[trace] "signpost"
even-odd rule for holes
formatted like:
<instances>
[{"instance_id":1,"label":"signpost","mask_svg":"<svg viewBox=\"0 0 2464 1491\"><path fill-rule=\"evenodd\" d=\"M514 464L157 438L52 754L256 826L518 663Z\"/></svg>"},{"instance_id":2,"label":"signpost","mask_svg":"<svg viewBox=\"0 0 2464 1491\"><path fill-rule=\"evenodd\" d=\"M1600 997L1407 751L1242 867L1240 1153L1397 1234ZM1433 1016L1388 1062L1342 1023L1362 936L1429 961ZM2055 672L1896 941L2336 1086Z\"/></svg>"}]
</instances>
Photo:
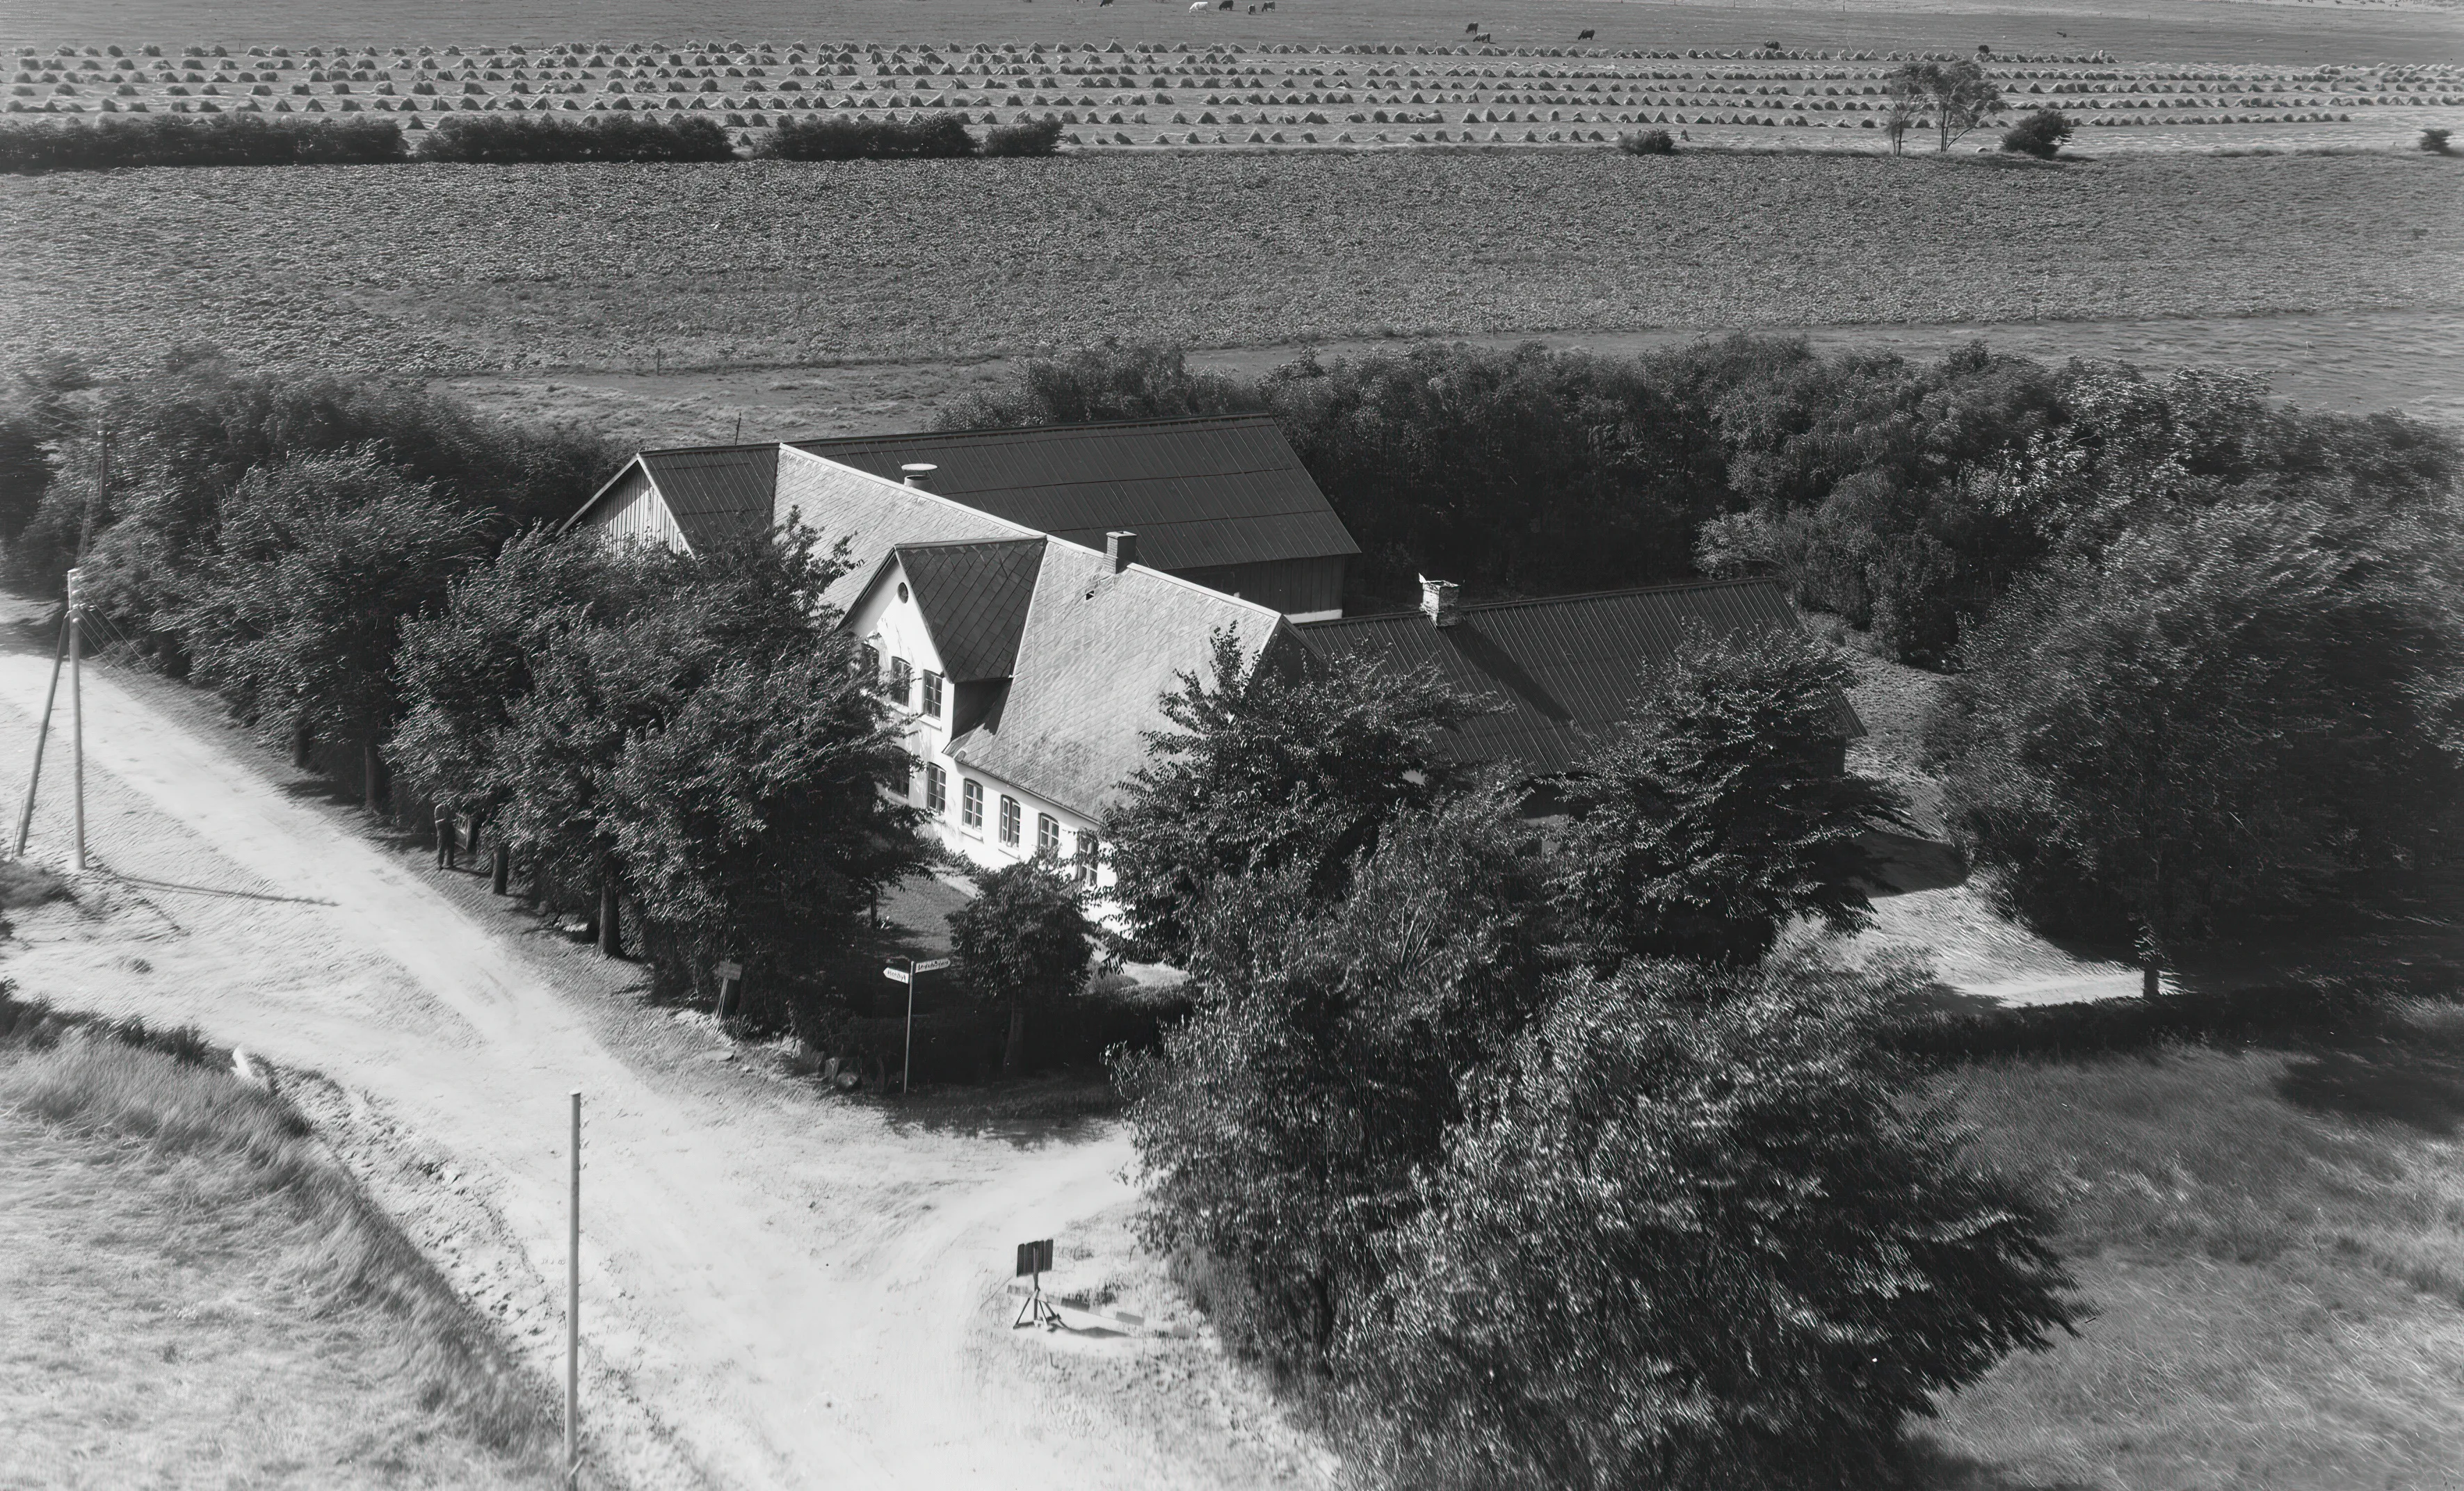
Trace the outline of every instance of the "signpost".
<instances>
[{"instance_id":1,"label":"signpost","mask_svg":"<svg viewBox=\"0 0 2464 1491\"><path fill-rule=\"evenodd\" d=\"M735 986L740 983L743 973L740 963L731 960L722 960L715 965L714 972L719 981L716 1013L723 1018L733 1012L732 995L737 992Z\"/></svg>"},{"instance_id":2,"label":"signpost","mask_svg":"<svg viewBox=\"0 0 2464 1491\"><path fill-rule=\"evenodd\" d=\"M1031 1291L1027 1302L1013 1324L1013 1328L1029 1324L1044 1324L1047 1329L1058 1329L1062 1323L1057 1313L1041 1293L1040 1274L1053 1267L1054 1250L1053 1239L1018 1243L1016 1255L1016 1276L1032 1278Z\"/></svg>"},{"instance_id":3,"label":"signpost","mask_svg":"<svg viewBox=\"0 0 2464 1491\"><path fill-rule=\"evenodd\" d=\"M886 978L908 985L908 995L905 1029L905 1052L902 1064L902 1097L912 1088L911 1076L916 976L946 969L950 966L950 958L918 961L909 956L906 968L888 967L883 971Z\"/></svg>"}]
</instances>

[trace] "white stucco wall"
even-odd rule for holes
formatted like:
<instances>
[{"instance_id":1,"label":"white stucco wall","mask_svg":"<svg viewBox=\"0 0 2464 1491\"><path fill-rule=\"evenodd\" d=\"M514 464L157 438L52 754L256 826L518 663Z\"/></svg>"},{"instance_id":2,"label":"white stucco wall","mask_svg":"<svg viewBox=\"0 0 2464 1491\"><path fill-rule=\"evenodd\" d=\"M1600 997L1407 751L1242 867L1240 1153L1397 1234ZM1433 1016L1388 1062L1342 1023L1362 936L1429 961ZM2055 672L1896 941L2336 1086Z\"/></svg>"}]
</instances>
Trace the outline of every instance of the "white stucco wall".
<instances>
[{"instance_id":1,"label":"white stucco wall","mask_svg":"<svg viewBox=\"0 0 2464 1491\"><path fill-rule=\"evenodd\" d=\"M1065 866L1074 863L1084 836L1100 832L1097 824L1008 781L953 759L948 753L955 687L944 683L939 715L923 713L923 674L942 672L941 663L920 611L911 598L902 598L906 578L893 559L889 572L849 615L847 626L855 637L879 650L882 687L887 690L893 659L905 659L913 671L902 712L908 722L907 743L919 763L911 780L911 802L930 812L927 766L937 766L945 775L945 801L940 811L928 817L927 832L963 858L986 868L999 868L1032 857L1038 852L1039 816L1049 816L1059 825L1059 858ZM1020 803L1020 841L1011 845L1001 841L1001 800L1005 797ZM979 782L983 792L982 823L971 828L962 820L965 781ZM1100 856L1095 888L1100 892L1113 882Z\"/></svg>"}]
</instances>

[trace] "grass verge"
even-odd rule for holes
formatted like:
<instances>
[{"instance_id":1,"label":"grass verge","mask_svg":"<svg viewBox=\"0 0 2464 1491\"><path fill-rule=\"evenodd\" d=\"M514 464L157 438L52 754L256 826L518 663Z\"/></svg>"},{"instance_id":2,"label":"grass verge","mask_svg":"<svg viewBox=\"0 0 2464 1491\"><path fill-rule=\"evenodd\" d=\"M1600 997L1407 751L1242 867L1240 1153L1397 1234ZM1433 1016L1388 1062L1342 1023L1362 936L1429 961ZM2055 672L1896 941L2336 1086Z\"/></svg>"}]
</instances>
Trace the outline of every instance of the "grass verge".
<instances>
[{"instance_id":1,"label":"grass verge","mask_svg":"<svg viewBox=\"0 0 2464 1491\"><path fill-rule=\"evenodd\" d=\"M553 1481L552 1447L543 1405L438 1274L326 1154L287 1102L234 1078L200 1039L62 1018L0 995L0 1297L9 1300L10 1328L0 1348L0 1419L9 1423L9 1473L30 1484L114 1486L147 1484L535 1486Z\"/></svg>"},{"instance_id":2,"label":"grass verge","mask_svg":"<svg viewBox=\"0 0 2464 1491\"><path fill-rule=\"evenodd\" d=\"M1979 1131L1982 1153L2062 1202L2061 1247L2096 1313L2078 1339L2005 1363L1976 1388L1947 1400L1925 1445L1930 1486L2451 1487L2464 1452L2464 1008L2415 1003L2344 1034L2229 1048L2190 1044L2085 1060L2011 1058L1954 1066L1934 1079Z\"/></svg>"}]
</instances>

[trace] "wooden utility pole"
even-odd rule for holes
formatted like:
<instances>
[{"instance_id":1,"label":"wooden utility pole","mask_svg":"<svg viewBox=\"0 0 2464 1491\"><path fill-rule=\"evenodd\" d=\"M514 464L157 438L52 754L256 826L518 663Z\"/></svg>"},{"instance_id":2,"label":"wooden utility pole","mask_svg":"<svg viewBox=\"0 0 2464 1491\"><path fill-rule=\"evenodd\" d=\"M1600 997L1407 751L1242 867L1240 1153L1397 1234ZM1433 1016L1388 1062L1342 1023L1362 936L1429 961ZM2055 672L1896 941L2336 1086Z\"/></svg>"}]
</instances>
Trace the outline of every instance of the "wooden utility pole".
<instances>
[{"instance_id":1,"label":"wooden utility pole","mask_svg":"<svg viewBox=\"0 0 2464 1491\"><path fill-rule=\"evenodd\" d=\"M583 1092L574 1088L570 1094L570 1179L567 1284L567 1359L564 1391L564 1447L565 1480L567 1486L578 1486L580 1467L579 1441L579 1253L582 1162L581 1158Z\"/></svg>"},{"instance_id":2,"label":"wooden utility pole","mask_svg":"<svg viewBox=\"0 0 2464 1491\"><path fill-rule=\"evenodd\" d=\"M81 657L81 570L73 567L68 574L69 657L72 704L74 827L72 867L80 873L87 868L82 761Z\"/></svg>"}]
</instances>

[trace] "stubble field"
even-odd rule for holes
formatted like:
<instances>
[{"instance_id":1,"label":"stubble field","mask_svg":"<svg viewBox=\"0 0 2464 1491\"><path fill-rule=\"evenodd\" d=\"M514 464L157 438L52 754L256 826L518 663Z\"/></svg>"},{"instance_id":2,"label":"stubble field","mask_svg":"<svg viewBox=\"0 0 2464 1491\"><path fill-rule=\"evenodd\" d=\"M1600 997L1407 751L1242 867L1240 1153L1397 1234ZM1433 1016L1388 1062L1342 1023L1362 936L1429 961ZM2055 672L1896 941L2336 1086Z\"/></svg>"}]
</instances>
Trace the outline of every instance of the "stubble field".
<instances>
[{"instance_id":1,"label":"stubble field","mask_svg":"<svg viewBox=\"0 0 2464 1491\"><path fill-rule=\"evenodd\" d=\"M696 166L373 167L157 170L0 180L0 340L16 348L79 350L106 363L150 362L178 342L212 342L245 359L436 376L510 370L936 362L1069 348L1114 337L1213 347L1541 331L2264 316L2464 306L2464 258L2456 249L2458 162L2427 156L2143 158L2065 164L1793 155L1428 154Z\"/></svg>"}]
</instances>

